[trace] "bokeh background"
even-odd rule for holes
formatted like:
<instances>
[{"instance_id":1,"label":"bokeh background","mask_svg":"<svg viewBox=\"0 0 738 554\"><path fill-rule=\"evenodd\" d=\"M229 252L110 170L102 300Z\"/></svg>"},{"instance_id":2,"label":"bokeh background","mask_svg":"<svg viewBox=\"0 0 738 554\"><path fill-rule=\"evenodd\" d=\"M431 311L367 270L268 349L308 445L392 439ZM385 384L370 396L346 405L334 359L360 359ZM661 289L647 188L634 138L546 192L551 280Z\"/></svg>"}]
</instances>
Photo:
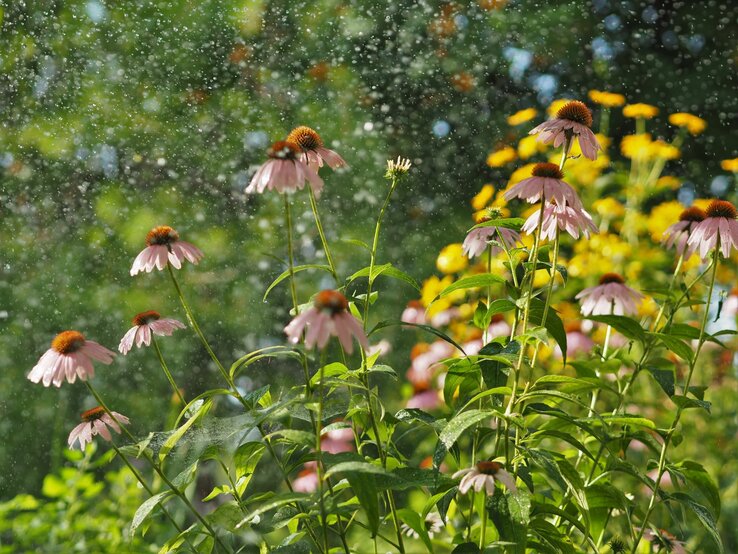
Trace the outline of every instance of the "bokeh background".
<instances>
[{"instance_id":1,"label":"bokeh background","mask_svg":"<svg viewBox=\"0 0 738 554\"><path fill-rule=\"evenodd\" d=\"M207 254L199 268L180 271L181 280L208 335L223 358L229 361L256 347L281 341L290 298L285 288L278 288L263 302L264 289L285 267L284 221L279 197L247 197L243 191L269 144L299 124L313 126L352 165L349 170L325 175L326 189L319 203L342 277L368 264L366 252L346 239L368 240L386 185L383 177L385 159L403 154L415 165L388 214L380 257L420 279L432 273L439 247L462 238L470 223L468 200L485 184L505 180L505 172L485 165L486 156L507 140L505 118L520 109L534 106L542 112L556 98L582 98L592 89L620 92L630 101L654 104L669 112L686 111L706 119L709 131L691 141L670 171L683 179L679 198L723 194L734 185L720 168L720 160L736 156L736 83L738 5L732 2L628 1L553 1L273 0L122 0L0 1L0 499L41 491L44 476L68 463L63 451L68 430L91 401L81 385L48 391L24 378L56 333L71 327L114 349L136 312L152 309L184 319L164 273L129 277L130 265L152 225L170 224ZM98 388L107 392L114 409L132 416L135 432L164 428L170 414L161 405L171 394L151 352L137 351L99 370ZM193 337L163 342L164 354L190 396L217 383L217 372ZM305 195L296 198L297 263L315 263L322 255ZM384 294L380 316L396 319L415 290L395 283ZM301 273L301 298L332 284L326 273ZM409 361L401 346L413 340L397 331L390 363L403 371ZM615 138L632 132L632 122L613 112L610 132ZM275 372L252 375L246 387L274 380ZM667 130L657 123L649 129L656 138Z\"/></svg>"}]
</instances>

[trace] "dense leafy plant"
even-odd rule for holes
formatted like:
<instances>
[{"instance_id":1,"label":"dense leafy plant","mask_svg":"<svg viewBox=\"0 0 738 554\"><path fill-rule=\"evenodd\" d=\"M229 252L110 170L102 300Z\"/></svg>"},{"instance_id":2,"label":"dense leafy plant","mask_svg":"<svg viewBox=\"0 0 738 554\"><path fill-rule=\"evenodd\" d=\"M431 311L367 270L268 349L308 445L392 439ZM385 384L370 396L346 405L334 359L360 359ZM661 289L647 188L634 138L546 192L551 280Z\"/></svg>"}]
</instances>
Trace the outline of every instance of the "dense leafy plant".
<instances>
[{"instance_id":1,"label":"dense leafy plant","mask_svg":"<svg viewBox=\"0 0 738 554\"><path fill-rule=\"evenodd\" d=\"M151 229L130 273L166 272L190 327L219 371L221 385L187 399L156 341L186 326L152 311L138 314L118 349L125 355L135 346L151 346L181 406L171 429L136 438L128 429L129 418L110 409L111 396L93 386L93 360L110 364L113 353L77 331L60 332L28 378L55 387L81 379L97 403L71 432L68 443L84 445L101 435L149 495L133 515L130 530L135 535L157 515L157 526L169 522L171 533L160 551L231 552L257 549L287 552L455 551L559 552L648 549L680 551L683 542L662 524L677 516L700 521L715 549L722 549L716 525L721 501L712 477L698 461L672 459L669 454L682 440L680 424L688 409L709 410L704 367L733 332L710 328L725 304L718 294L720 268L738 245L738 223L734 206L723 199L689 209L664 232L675 253L649 261L648 271L629 267L629 256L612 256L624 246L643 249L641 210L645 199L661 189L674 190L660 173L686 136L683 130L672 143L651 140L644 127L655 108L639 105L624 108L637 122L637 133L620 144L630 168L609 161L606 135L594 136L592 114L582 102L566 101L556 105L551 118L534 129L543 145L528 137L491 155L488 164L502 167L519 156L540 161L515 172L506 190L485 187L472 203L480 212L463 244L451 244L440 253L437 267L448 276L418 284L414 277L381 258L382 224L396 189L410 184L411 162L400 158L386 165L388 187L371 242L350 239L369 262L348 277L339 275L320 217L321 167L342 168L346 164L311 128L299 127L268 150L269 160L255 173L247 192L283 195L286 269L265 291L265 299L288 285L295 318L283 328L291 345L274 344L251 352L228 365L217 356L187 299L188 291L176 275L186 261L197 265L204 254L167 225ZM406 407L396 412L385 391L402 377L381 361L384 345L369 342L398 324L439 340L413 348L413 365L407 377L414 389ZM294 265L292 203L296 194L307 195L327 263ZM382 300L380 284L413 287L422 295L397 321L373 321L372 307ZM295 375L292 387L249 389L249 372L286 367ZM336 286L301 299L295 282L306 271L325 272ZM633 401L639 387L670 401L661 413L650 413ZM585 188L584 201L599 197L600 225L596 225L570 181ZM508 201L535 203L527 219L510 217ZM575 282L598 285L572 291L570 276L577 256L588 256ZM594 94L593 100L602 105L600 125L621 99ZM701 133L699 118L679 113L671 123ZM256 472L274 476L266 491L252 485ZM511 123L520 126L537 115L532 110L515 116ZM643 272L650 298L632 288ZM588 244L600 230L608 250ZM581 315L567 303L574 292L581 303ZM203 490L202 476L217 479ZM615 267L592 261L598 254ZM612 236L617 227L625 240ZM468 257L483 261L470 266Z\"/></svg>"}]
</instances>

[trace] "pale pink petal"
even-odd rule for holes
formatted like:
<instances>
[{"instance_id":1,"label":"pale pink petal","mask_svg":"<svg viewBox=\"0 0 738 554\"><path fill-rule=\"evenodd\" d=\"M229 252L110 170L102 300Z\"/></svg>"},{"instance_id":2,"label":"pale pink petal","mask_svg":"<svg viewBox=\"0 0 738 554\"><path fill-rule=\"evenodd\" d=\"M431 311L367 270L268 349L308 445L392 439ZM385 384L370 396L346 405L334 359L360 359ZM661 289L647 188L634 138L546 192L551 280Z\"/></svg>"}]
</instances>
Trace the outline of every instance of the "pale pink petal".
<instances>
[{"instance_id":1,"label":"pale pink petal","mask_svg":"<svg viewBox=\"0 0 738 554\"><path fill-rule=\"evenodd\" d=\"M94 432L98 434L108 441L112 441L112 437L104 422L100 419L98 419L93 421Z\"/></svg>"},{"instance_id":2,"label":"pale pink petal","mask_svg":"<svg viewBox=\"0 0 738 554\"><path fill-rule=\"evenodd\" d=\"M128 330L121 340L118 349L124 356L130 351L133 346L134 342L134 338L137 332L138 326L134 326Z\"/></svg>"}]
</instances>

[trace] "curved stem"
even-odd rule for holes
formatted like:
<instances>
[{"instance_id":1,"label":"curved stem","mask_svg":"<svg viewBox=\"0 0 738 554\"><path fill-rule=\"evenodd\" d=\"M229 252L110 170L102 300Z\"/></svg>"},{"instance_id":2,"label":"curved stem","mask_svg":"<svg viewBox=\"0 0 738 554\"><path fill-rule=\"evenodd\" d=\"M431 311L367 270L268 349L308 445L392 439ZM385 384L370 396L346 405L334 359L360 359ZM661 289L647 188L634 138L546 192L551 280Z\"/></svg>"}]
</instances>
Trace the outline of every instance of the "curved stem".
<instances>
[{"instance_id":1,"label":"curved stem","mask_svg":"<svg viewBox=\"0 0 738 554\"><path fill-rule=\"evenodd\" d=\"M641 529L636 538L632 552L635 554L638 544L648 524L649 519L655 507L661 480L665 472L667 451L682 416L684 404L678 406L674 419L662 445L658 463L658 470L652 495L641 525ZM716 278L719 261L719 240L713 252L712 267L712 273L705 303L705 310L701 322L697 346L689 364L689 368L682 391L686 400L699 355L706 341L705 335Z\"/></svg>"},{"instance_id":2,"label":"curved stem","mask_svg":"<svg viewBox=\"0 0 738 554\"><path fill-rule=\"evenodd\" d=\"M171 373L166 364L159 346L157 341L152 333L152 343L162 368L175 394L178 398L183 408L187 404L185 400Z\"/></svg>"},{"instance_id":3,"label":"curved stem","mask_svg":"<svg viewBox=\"0 0 738 554\"><path fill-rule=\"evenodd\" d=\"M318 210L317 203L312 187L307 187L308 189L311 207L314 217L316 225L321 241L326 258L332 274L337 284L339 283L339 279L337 273L335 265L325 234Z\"/></svg>"}]
</instances>

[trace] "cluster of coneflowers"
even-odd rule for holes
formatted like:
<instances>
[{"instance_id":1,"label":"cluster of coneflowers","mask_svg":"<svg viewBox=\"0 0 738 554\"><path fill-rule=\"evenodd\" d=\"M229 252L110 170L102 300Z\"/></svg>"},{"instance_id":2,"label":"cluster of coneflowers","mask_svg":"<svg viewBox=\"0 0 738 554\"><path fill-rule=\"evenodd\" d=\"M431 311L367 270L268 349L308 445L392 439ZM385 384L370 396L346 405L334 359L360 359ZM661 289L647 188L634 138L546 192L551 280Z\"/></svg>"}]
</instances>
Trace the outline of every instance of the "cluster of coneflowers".
<instances>
[{"instance_id":1,"label":"cluster of coneflowers","mask_svg":"<svg viewBox=\"0 0 738 554\"><path fill-rule=\"evenodd\" d=\"M366 328L373 278L369 278L362 319L355 316L345 295L338 290L324 290L315 294L309 307L300 311L294 281L290 196L309 185L308 190L317 228L331 272L338 283L337 273L322 226L315 201L324 186L318 171L325 165L335 169L347 166L341 155L325 147L318 133L307 127L299 127L267 150L268 159L255 173L246 191L251 194L272 191L284 195L290 280L294 318L283 329L291 344L303 343L306 350L325 349L334 336L344 353L351 355L356 341L360 346L363 366L369 350ZM563 106L555 117L530 131L541 141L562 148L561 163L536 163L531 176L506 191L505 200L518 199L541 206L522 224L522 231L534 237L527 259L537 261L543 240L553 241L553 256L542 322L547 318L558 258L560 233L586 237L599 231L575 190L564 179L564 168L575 140L584 156L593 161L601 148L590 127L593 119L587 106L575 100ZM60 333L27 377L33 382L59 387L64 382L84 381L100 405L82 414L82 422L69 433L69 446L77 441L82 449L96 434L111 442L110 428L119 434L129 422L127 417L109 409L89 382L94 375L93 361L111 364L115 353L71 329ZM676 248L680 261L695 252L711 264L712 280L700 333L704 333L720 252L726 258L738 244L738 224L735 207L727 201L714 200L705 211L689 207L665 234L665 245ZM204 253L181 239L172 227L163 226L152 229L146 237L146 247L134 260L130 274L167 269L192 328L220 370L234 395L243 400L232 379L209 345L181 291L172 268L180 269L185 260L197 265ZM610 272L602 276L598 285L577 293L583 315L634 315L643 295L627 286L621 276ZM323 431L323 365L317 395L315 461L308 462L289 488L306 491L319 490L323 512L323 486L327 482L321 452L351 447L355 429L344 427L341 441ZM492 495L498 482L515 493L517 473L506 448L505 456L476 461L474 452L471 466L454 472L453 479L461 479L458 492L463 495L471 491ZM165 374L183 404L187 405L158 347L155 336L170 336L175 330L186 328L183 323L149 310L134 317L132 328L122 337L118 350L125 356L134 346L153 345ZM509 250L522 241L518 231L496 224L500 214L491 214L468 233L462 248L469 258ZM381 220L395 186L410 169L409 160L388 161L386 176L392 183L377 223L368 275L373 276ZM521 315L505 332L514 337L526 334L531 323L531 300L534 296L533 276L538 266L534 263L526 276L528 289ZM428 356L428 365L419 364L411 378L421 393L427 392L434 365L452 354L447 347ZM521 347L505 416L511 415L526 349ZM376 428L378 414L372 413L372 401L368 398L369 424L374 427L375 446L386 470L386 453ZM404 551L394 499L390 490L386 496L397 534L397 547ZM416 308L415 313L403 315L403 320L424 321L424 313ZM645 530L657 495L655 490L643 526ZM328 550L327 521L323 514L324 546ZM489 328L480 347L497 332ZM486 524L482 526L481 548L485 545ZM663 463L658 467L658 484L665 469ZM694 368L693 362L685 386L687 390ZM336 524L342 537L343 523L340 517ZM704 342L701 337L694 360ZM680 408L674 422L675 427L681 414Z\"/></svg>"}]
</instances>

